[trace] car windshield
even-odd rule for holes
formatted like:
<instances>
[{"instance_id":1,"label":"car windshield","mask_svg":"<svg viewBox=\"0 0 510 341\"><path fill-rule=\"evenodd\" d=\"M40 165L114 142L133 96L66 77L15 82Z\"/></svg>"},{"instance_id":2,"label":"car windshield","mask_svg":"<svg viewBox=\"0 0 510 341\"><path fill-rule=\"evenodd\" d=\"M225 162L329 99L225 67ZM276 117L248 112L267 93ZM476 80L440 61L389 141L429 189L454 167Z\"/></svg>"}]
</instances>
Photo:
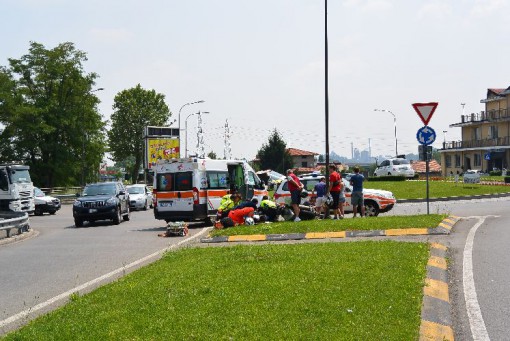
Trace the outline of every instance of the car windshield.
<instances>
[{"instance_id":1,"label":"car windshield","mask_svg":"<svg viewBox=\"0 0 510 341\"><path fill-rule=\"evenodd\" d=\"M30 183L31 181L29 170L25 169L14 169L10 171L10 176L12 183Z\"/></svg>"},{"instance_id":2,"label":"car windshield","mask_svg":"<svg viewBox=\"0 0 510 341\"><path fill-rule=\"evenodd\" d=\"M83 194L83 196L107 195L115 195L116 193L116 186L113 184L100 184L96 185L89 185L85 187Z\"/></svg>"},{"instance_id":3,"label":"car windshield","mask_svg":"<svg viewBox=\"0 0 510 341\"><path fill-rule=\"evenodd\" d=\"M45 195L45 193L40 189L36 187L34 189L34 193L35 197L44 197Z\"/></svg>"},{"instance_id":4,"label":"car windshield","mask_svg":"<svg viewBox=\"0 0 510 341\"><path fill-rule=\"evenodd\" d=\"M128 193L131 194L143 194L145 192L143 187L128 187L127 190Z\"/></svg>"}]
</instances>

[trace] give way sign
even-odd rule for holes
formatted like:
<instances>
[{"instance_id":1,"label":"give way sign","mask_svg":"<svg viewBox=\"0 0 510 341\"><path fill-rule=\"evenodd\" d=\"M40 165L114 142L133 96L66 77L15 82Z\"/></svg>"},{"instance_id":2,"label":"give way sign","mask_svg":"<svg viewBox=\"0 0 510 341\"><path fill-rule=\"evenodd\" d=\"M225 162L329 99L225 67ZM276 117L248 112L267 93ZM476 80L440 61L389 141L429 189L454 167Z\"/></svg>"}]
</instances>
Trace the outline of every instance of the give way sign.
<instances>
[{"instance_id":1,"label":"give way sign","mask_svg":"<svg viewBox=\"0 0 510 341\"><path fill-rule=\"evenodd\" d=\"M424 124L426 126L427 126L439 103L435 102L430 102L428 103L413 103L412 105L414 109L417 113Z\"/></svg>"}]
</instances>

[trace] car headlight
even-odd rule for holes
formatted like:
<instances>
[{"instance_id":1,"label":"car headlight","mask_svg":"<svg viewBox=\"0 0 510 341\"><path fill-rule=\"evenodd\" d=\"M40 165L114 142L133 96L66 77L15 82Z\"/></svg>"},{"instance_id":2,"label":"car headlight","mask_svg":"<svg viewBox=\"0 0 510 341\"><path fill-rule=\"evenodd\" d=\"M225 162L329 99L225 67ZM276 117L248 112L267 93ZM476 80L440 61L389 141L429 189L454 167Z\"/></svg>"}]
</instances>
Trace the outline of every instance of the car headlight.
<instances>
[{"instance_id":1,"label":"car headlight","mask_svg":"<svg viewBox=\"0 0 510 341\"><path fill-rule=\"evenodd\" d=\"M106 201L107 204L110 205L115 205L117 202L115 197L112 197L107 200Z\"/></svg>"},{"instance_id":2,"label":"car headlight","mask_svg":"<svg viewBox=\"0 0 510 341\"><path fill-rule=\"evenodd\" d=\"M83 205L81 201L77 200L75 200L73 204L73 206L78 207L82 207Z\"/></svg>"}]
</instances>

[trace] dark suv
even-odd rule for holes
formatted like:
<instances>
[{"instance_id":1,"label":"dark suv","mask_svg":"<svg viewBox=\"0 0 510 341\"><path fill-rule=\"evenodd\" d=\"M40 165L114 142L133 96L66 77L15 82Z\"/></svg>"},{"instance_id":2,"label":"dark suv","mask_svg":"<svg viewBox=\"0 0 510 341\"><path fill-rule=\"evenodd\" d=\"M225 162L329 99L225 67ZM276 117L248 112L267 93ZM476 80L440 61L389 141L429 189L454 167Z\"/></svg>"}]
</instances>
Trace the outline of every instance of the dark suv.
<instances>
[{"instance_id":1,"label":"dark suv","mask_svg":"<svg viewBox=\"0 0 510 341\"><path fill-rule=\"evenodd\" d=\"M82 227L85 220L93 223L98 220L112 220L114 224L120 224L122 218L126 221L130 220L129 195L121 182L100 182L86 185L82 194L77 194L78 197L73 204L73 215L76 227Z\"/></svg>"}]
</instances>

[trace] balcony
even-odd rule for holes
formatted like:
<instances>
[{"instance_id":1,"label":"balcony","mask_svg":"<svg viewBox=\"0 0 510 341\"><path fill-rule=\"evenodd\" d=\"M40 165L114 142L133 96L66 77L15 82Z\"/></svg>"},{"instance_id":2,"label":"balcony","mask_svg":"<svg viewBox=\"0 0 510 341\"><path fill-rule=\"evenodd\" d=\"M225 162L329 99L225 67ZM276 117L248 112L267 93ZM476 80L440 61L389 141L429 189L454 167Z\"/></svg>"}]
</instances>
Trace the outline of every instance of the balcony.
<instances>
[{"instance_id":1,"label":"balcony","mask_svg":"<svg viewBox=\"0 0 510 341\"><path fill-rule=\"evenodd\" d=\"M482 148L486 149L489 147L497 148L500 147L510 147L510 137L509 136L503 137L493 139L475 140L459 141L455 141L447 142L443 143L443 150L462 149L471 149Z\"/></svg>"},{"instance_id":2,"label":"balcony","mask_svg":"<svg viewBox=\"0 0 510 341\"><path fill-rule=\"evenodd\" d=\"M450 125L450 127L460 127L468 125L480 123L489 122L505 121L510 120L510 111L507 109L500 109L498 110L482 111L479 113L473 113L466 115L461 115L461 122Z\"/></svg>"}]
</instances>

